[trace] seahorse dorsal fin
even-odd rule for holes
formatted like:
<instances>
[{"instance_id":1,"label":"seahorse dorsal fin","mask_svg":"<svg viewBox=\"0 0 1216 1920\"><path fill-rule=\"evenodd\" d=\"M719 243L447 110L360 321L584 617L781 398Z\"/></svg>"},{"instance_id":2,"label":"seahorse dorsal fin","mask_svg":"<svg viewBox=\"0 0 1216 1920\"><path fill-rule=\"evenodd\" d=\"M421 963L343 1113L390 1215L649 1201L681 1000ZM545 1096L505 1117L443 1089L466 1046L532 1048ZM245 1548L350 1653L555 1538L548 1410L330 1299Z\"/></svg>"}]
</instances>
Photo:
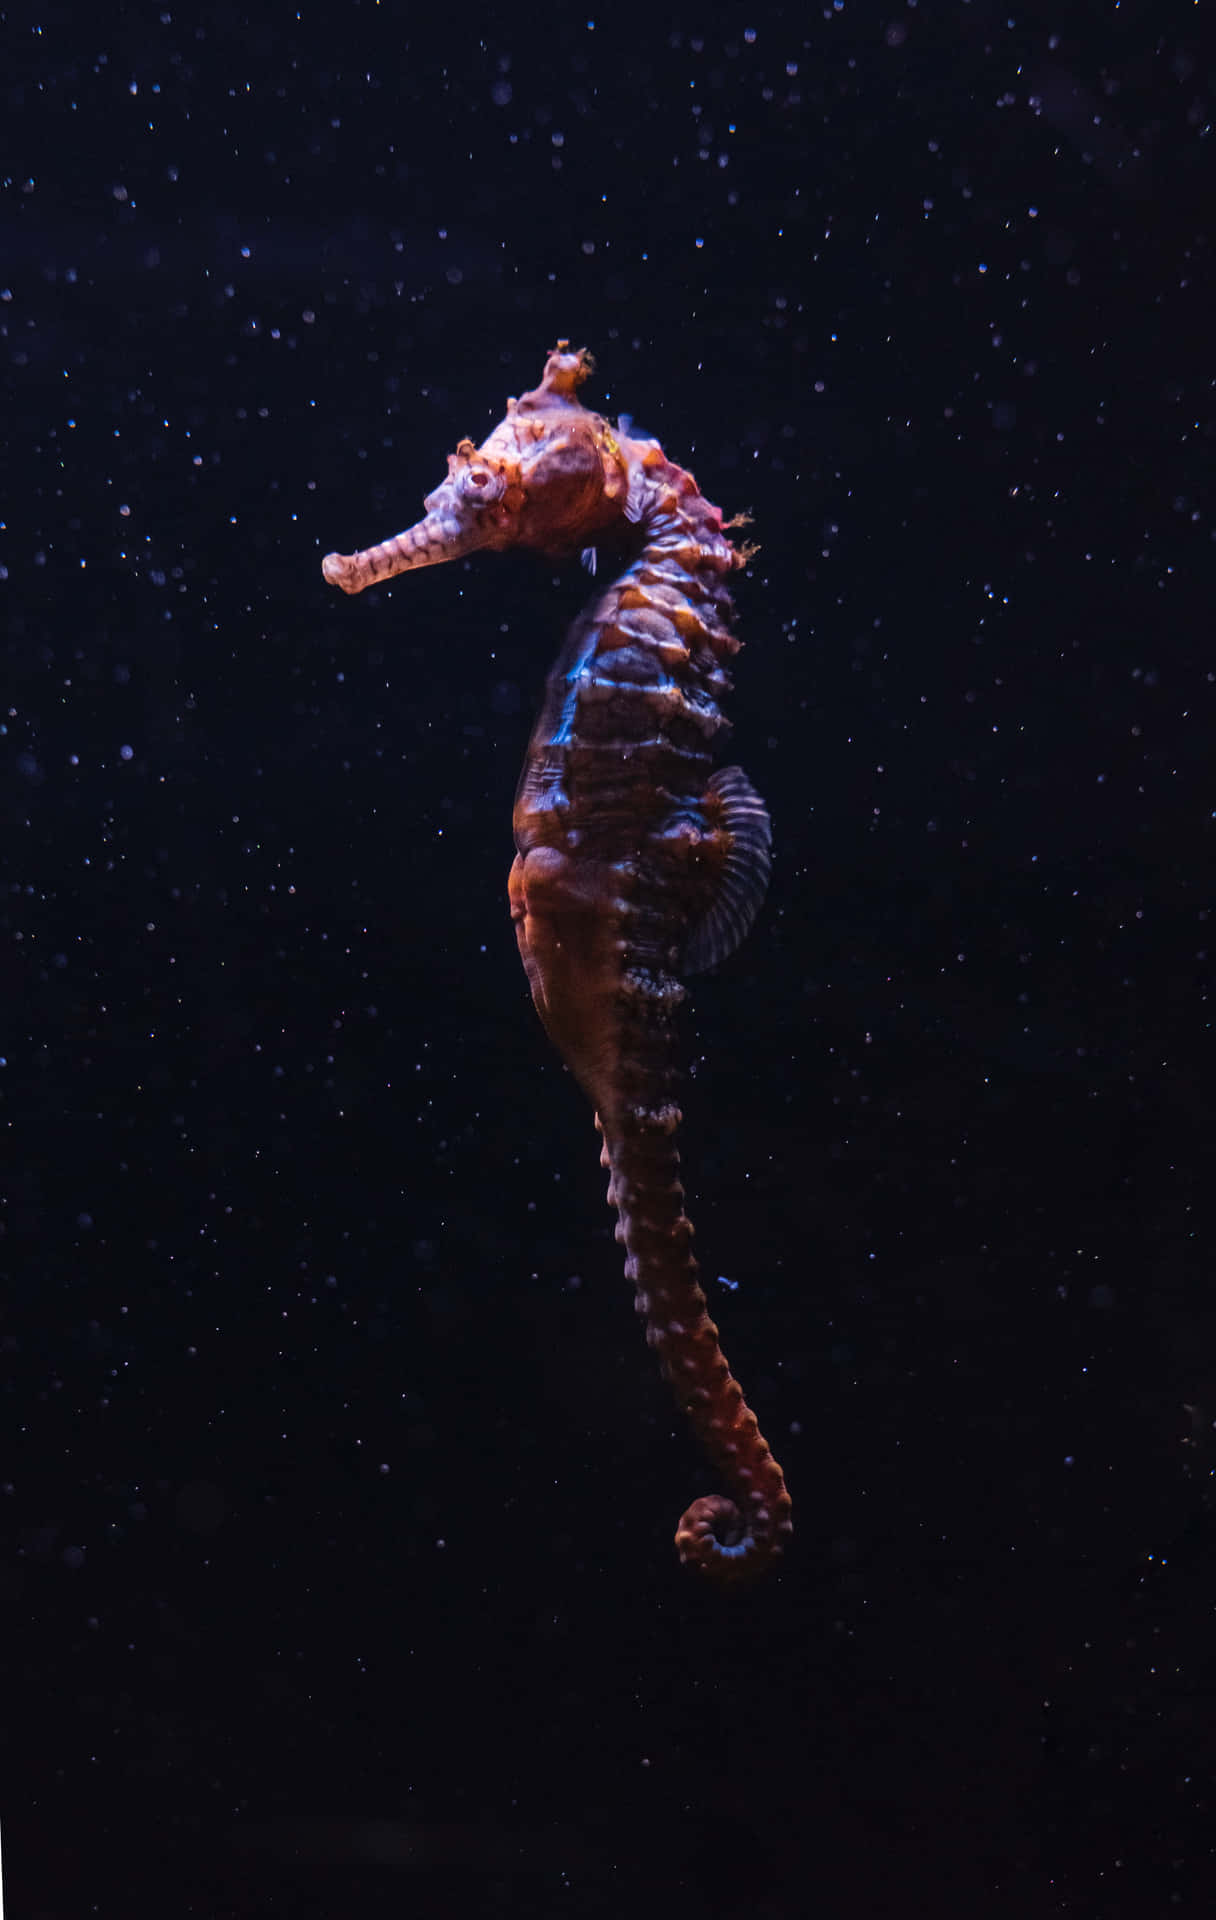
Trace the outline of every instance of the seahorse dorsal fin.
<instances>
[{"instance_id":1,"label":"seahorse dorsal fin","mask_svg":"<svg viewBox=\"0 0 1216 1920\"><path fill-rule=\"evenodd\" d=\"M771 822L766 807L740 767L734 766L717 770L709 780L706 797L708 813L731 837L711 905L687 936L683 955L685 973L701 972L722 962L738 947L750 929L763 902L771 870Z\"/></svg>"}]
</instances>

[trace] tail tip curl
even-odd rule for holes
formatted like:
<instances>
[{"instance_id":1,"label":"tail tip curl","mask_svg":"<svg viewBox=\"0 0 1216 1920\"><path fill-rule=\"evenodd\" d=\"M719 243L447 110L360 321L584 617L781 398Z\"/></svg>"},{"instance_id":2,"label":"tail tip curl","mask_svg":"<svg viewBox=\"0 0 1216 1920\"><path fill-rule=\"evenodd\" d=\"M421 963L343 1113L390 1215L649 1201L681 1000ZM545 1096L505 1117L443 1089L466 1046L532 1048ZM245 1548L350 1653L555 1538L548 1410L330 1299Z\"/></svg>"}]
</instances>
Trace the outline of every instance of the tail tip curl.
<instances>
[{"instance_id":1,"label":"tail tip curl","mask_svg":"<svg viewBox=\"0 0 1216 1920\"><path fill-rule=\"evenodd\" d=\"M735 1503L725 1496L714 1495L697 1498L683 1514L674 1539L680 1563L718 1583L727 1584L751 1579L766 1571L779 1558L792 1531L787 1502L784 1511L777 1515L767 1509L758 1510L750 1526Z\"/></svg>"}]
</instances>

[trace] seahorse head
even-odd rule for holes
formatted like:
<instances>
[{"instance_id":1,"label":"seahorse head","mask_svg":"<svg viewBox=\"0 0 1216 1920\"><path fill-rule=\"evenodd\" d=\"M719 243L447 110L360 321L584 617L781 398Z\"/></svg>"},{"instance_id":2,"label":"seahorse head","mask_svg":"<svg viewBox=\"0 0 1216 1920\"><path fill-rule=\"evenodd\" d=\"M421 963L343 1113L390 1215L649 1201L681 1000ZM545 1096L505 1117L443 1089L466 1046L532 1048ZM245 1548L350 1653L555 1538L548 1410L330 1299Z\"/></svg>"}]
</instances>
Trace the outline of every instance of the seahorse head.
<instances>
[{"instance_id":1,"label":"seahorse head","mask_svg":"<svg viewBox=\"0 0 1216 1920\"><path fill-rule=\"evenodd\" d=\"M381 545L353 555L330 554L323 563L325 578L350 594L405 571L454 559L476 550L526 546L552 554L577 552L591 545L619 521L636 519L640 469L629 442L616 435L606 420L581 405L576 392L593 367L590 355L561 341L549 356L538 388L507 403L506 415L479 448L466 438L448 458L448 476L425 500L426 518Z\"/></svg>"}]
</instances>

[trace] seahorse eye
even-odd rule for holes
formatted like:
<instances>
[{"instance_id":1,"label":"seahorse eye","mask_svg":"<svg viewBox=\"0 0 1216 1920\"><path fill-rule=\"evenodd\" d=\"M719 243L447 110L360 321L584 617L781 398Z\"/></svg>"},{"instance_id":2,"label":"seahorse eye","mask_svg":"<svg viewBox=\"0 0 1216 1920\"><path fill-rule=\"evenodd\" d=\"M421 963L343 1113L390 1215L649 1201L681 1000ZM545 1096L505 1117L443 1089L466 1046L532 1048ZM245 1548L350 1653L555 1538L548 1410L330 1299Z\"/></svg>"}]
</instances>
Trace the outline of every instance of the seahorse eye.
<instances>
[{"instance_id":1,"label":"seahorse eye","mask_svg":"<svg viewBox=\"0 0 1216 1920\"><path fill-rule=\"evenodd\" d=\"M496 503L502 496L505 490L505 483L501 475L486 467L469 465L460 472L458 483L461 493L474 505L480 508Z\"/></svg>"}]
</instances>

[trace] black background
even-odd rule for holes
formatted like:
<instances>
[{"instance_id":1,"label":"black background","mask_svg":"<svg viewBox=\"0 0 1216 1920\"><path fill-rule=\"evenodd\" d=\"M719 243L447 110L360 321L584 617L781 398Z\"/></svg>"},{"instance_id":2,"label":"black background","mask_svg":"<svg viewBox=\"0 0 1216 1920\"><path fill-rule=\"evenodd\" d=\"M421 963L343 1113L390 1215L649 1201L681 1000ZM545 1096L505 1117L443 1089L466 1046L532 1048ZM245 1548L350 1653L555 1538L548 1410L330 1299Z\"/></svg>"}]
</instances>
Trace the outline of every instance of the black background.
<instances>
[{"instance_id":1,"label":"black background","mask_svg":"<svg viewBox=\"0 0 1216 1920\"><path fill-rule=\"evenodd\" d=\"M1207 984L1212 902L1212 56L1195 6L868 5L427 15L402 6L182 7L166 4L8 16L0 221L4 404L6 1230L1 1518L7 1895L16 1920L79 1914L1108 1915L1211 1911L1216 1331L1206 1194L1213 1177ZM504 905L513 787L544 672L588 583L577 569L487 556L348 601L324 587L318 561L410 524L461 434L481 439L563 335L598 355L589 402L656 435L727 512L751 511L762 551L740 581L735 751L772 806L779 856L768 908L740 954L695 990L686 1140L690 1204L725 1345L789 1477L797 1534L780 1575L725 1598L681 1575L670 1534L706 1475L641 1342L612 1237L590 1116L533 1018Z\"/></svg>"}]
</instances>

